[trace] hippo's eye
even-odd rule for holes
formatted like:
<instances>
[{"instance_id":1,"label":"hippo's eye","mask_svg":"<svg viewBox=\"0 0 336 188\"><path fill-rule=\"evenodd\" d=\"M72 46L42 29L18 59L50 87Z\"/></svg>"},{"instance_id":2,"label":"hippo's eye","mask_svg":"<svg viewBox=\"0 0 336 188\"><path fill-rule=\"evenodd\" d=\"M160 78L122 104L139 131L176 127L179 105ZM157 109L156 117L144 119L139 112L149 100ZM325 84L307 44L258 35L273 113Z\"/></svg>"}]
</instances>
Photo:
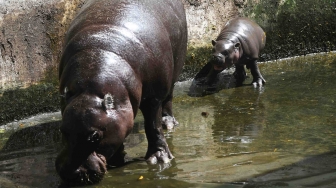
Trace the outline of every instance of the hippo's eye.
<instances>
[{"instance_id":1,"label":"hippo's eye","mask_svg":"<svg viewBox=\"0 0 336 188\"><path fill-rule=\"evenodd\" d=\"M93 133L88 136L87 141L94 143L99 142L101 138L98 132L96 131L93 132Z\"/></svg>"}]
</instances>

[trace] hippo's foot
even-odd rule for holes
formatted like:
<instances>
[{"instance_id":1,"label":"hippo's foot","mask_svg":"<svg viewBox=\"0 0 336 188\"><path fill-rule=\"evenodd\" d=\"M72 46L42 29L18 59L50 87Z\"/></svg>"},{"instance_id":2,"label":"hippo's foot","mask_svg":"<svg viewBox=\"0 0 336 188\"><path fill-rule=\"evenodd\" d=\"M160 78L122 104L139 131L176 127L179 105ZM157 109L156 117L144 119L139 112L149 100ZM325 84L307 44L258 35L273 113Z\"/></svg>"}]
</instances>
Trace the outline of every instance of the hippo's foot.
<instances>
[{"instance_id":1,"label":"hippo's foot","mask_svg":"<svg viewBox=\"0 0 336 188\"><path fill-rule=\"evenodd\" d=\"M256 78L258 79L253 79L252 84L254 88L261 87L266 83L266 82L264 78Z\"/></svg>"},{"instance_id":2,"label":"hippo's foot","mask_svg":"<svg viewBox=\"0 0 336 188\"><path fill-rule=\"evenodd\" d=\"M171 130L172 129L179 124L174 117L170 116L163 116L162 119L162 127L165 129Z\"/></svg>"},{"instance_id":3,"label":"hippo's foot","mask_svg":"<svg viewBox=\"0 0 336 188\"><path fill-rule=\"evenodd\" d=\"M146 158L147 163L152 164L156 164L159 162L166 163L170 163L170 162L174 157L171 153L168 147L168 146L165 141L162 141L163 143L159 145L163 145L165 146L154 147L150 147L150 144L147 153L145 158Z\"/></svg>"}]
</instances>

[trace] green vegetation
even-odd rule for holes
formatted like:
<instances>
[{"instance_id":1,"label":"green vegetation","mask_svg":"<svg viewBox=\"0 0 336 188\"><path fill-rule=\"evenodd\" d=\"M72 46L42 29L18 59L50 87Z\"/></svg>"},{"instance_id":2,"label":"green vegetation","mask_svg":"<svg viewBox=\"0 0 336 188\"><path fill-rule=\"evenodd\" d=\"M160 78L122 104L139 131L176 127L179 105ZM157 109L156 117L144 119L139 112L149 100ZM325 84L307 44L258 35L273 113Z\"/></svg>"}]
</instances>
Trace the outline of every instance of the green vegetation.
<instances>
[{"instance_id":1,"label":"green vegetation","mask_svg":"<svg viewBox=\"0 0 336 188\"><path fill-rule=\"evenodd\" d=\"M50 112L56 111L60 109L59 102L59 96L58 91L56 86L50 83L42 83L37 85L33 85L27 88L23 89L14 89L5 91L0 98L0 125L10 122L14 120L18 120L28 116L34 115L39 113Z\"/></svg>"},{"instance_id":2,"label":"green vegetation","mask_svg":"<svg viewBox=\"0 0 336 188\"><path fill-rule=\"evenodd\" d=\"M267 37L266 47L261 56L261 61L281 58L298 55L304 55L310 53L329 51L336 50L336 22L334 21L336 17L336 2L329 0L260 0L260 4L256 4L251 1L250 0L247 7L244 11L244 15L252 18L263 27L266 33Z\"/></svg>"},{"instance_id":3,"label":"green vegetation","mask_svg":"<svg viewBox=\"0 0 336 188\"><path fill-rule=\"evenodd\" d=\"M209 43L209 45L197 46L193 46L189 44L188 47L185 63L183 71L180 77L180 80L185 80L191 78L193 78L195 75L200 69L202 67L207 64L211 57L211 53L212 47Z\"/></svg>"}]
</instances>

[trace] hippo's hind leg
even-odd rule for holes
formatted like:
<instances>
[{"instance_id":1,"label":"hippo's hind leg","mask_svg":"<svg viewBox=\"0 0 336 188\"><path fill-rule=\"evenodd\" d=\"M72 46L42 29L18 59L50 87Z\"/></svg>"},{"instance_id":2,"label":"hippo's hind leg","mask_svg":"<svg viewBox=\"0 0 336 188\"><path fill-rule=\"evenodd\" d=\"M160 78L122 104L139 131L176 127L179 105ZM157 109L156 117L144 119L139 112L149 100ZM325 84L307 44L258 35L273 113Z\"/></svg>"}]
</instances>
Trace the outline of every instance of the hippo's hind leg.
<instances>
[{"instance_id":1,"label":"hippo's hind leg","mask_svg":"<svg viewBox=\"0 0 336 188\"><path fill-rule=\"evenodd\" d=\"M236 86L242 86L242 85L246 78L246 72L244 66L245 65L236 65L235 70L235 72L233 74L236 80Z\"/></svg>"},{"instance_id":2,"label":"hippo's hind leg","mask_svg":"<svg viewBox=\"0 0 336 188\"><path fill-rule=\"evenodd\" d=\"M143 114L145 122L145 130L148 143L148 149L145 158L149 164L155 164L159 161L166 163L170 162L174 157L170 151L162 130L162 123L161 125L162 117L162 101L158 100L154 98L143 100L140 107Z\"/></svg>"},{"instance_id":3,"label":"hippo's hind leg","mask_svg":"<svg viewBox=\"0 0 336 188\"><path fill-rule=\"evenodd\" d=\"M256 87L257 86L261 86L266 83L266 82L262 75L261 74L257 64L257 60L254 60L252 61L247 64L247 68L249 68L253 77L252 85Z\"/></svg>"},{"instance_id":4,"label":"hippo's hind leg","mask_svg":"<svg viewBox=\"0 0 336 188\"><path fill-rule=\"evenodd\" d=\"M162 125L164 129L172 130L170 129L172 129L179 124L176 120L173 115L172 108L172 101L173 97L172 93L170 94L169 94L167 98L163 101L162 106Z\"/></svg>"}]
</instances>

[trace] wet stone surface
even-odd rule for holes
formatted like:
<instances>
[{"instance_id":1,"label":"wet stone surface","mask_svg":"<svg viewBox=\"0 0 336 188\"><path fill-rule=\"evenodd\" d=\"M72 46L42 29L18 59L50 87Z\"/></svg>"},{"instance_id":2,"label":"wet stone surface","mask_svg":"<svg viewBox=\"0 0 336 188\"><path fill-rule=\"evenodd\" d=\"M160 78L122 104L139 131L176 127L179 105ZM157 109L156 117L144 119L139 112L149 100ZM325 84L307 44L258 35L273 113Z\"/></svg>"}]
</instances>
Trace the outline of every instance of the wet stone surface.
<instances>
[{"instance_id":1,"label":"wet stone surface","mask_svg":"<svg viewBox=\"0 0 336 188\"><path fill-rule=\"evenodd\" d=\"M267 82L263 88L254 88L248 84L252 82L251 74L243 87L234 88L232 83L226 83L231 78L223 73L220 85L224 88L207 91L207 87L192 91L195 95L190 95L192 80L176 84L175 91L174 105L175 117L180 123L172 132L165 132L169 146L175 158L170 164L148 165L143 159L147 146L143 125L143 118L139 113L132 133L125 141L126 150L130 163L122 167L109 170L102 182L94 187L231 187L257 188L264 187L336 187L336 118L335 113L336 89L336 53L318 55L260 64L260 69ZM59 113L46 115L41 120L37 116L29 120L12 123L0 126L0 183L1 187L58 187L60 183L54 167L54 162L57 154L60 149L60 135L58 128L60 117ZM196 92L202 93L196 96Z\"/></svg>"}]
</instances>

